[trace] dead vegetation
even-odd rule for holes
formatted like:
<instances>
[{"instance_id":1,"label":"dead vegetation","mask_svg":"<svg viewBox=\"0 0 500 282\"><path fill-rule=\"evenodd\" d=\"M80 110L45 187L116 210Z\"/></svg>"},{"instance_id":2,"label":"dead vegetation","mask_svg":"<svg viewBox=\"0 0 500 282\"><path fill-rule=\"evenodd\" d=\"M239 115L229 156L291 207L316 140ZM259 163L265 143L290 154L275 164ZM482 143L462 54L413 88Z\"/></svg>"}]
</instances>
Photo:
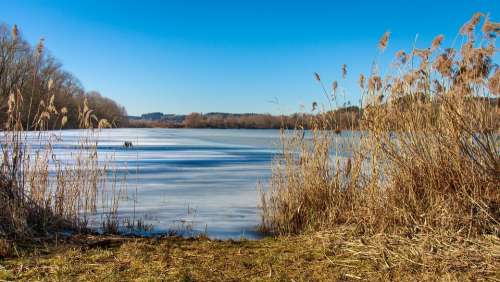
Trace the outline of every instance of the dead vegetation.
<instances>
[{"instance_id":1,"label":"dead vegetation","mask_svg":"<svg viewBox=\"0 0 500 282\"><path fill-rule=\"evenodd\" d=\"M498 236L500 223L500 152L499 125L500 109L494 98L500 94L497 90L497 77L500 69L494 62L496 51L495 38L499 33L498 24L484 19L483 33L476 32L476 27L484 16L478 13L462 30L465 42L458 50L439 47L444 37L438 35L429 48L398 52L394 68L383 78L375 70L367 79L361 74L360 84L363 94L363 108L359 134L340 136L327 130L330 119L317 122L309 140L301 129L283 137L283 154L276 161L269 189L262 197L263 215L263 229L275 234L295 234L310 230L329 230L345 224L355 224L362 234L410 234L450 232L465 236L492 234ZM382 37L379 48L384 51L389 43L389 32ZM317 73L315 78L323 85L321 78Z\"/></svg>"},{"instance_id":2,"label":"dead vegetation","mask_svg":"<svg viewBox=\"0 0 500 282\"><path fill-rule=\"evenodd\" d=\"M455 234L422 235L411 237L384 234L364 235L357 232L355 228L342 227L335 230L311 233L295 236L263 239L256 241L216 241L205 239L184 239L176 237L154 238L90 237L74 237L57 245L53 242L43 247L38 247L5 262L0 270L0 279L33 280L54 280L61 279L123 281L139 280L158 281L353 281L361 280L380 281L394 280L401 281L446 281L487 279L492 280L498 279L500 266L500 243L498 237L485 235L475 238L460 237Z\"/></svg>"},{"instance_id":3,"label":"dead vegetation","mask_svg":"<svg viewBox=\"0 0 500 282\"><path fill-rule=\"evenodd\" d=\"M5 104L5 111L0 119L4 122L1 127L0 138L0 238L17 241L31 239L63 230L78 232L87 230L87 216L95 213L99 207L104 209L104 214L116 214L116 205L111 205L120 194L120 180L106 181L113 172L109 169L104 156L99 157L97 153L99 130L111 127L111 122L106 119L97 117L88 99L84 96L76 112L72 112L65 106L58 106L58 98L60 94L55 77L39 74L40 69L27 67L32 73L32 83L37 86L37 90L25 88L26 84L9 84L9 88L2 84L0 88L2 95L9 90ZM17 27L14 26L11 38L5 35L4 27L0 26L0 48L8 48L3 54L7 56L0 61L3 71L0 75L0 82L11 82L24 61L30 59L31 49L19 37ZM57 129L63 129L68 122L77 125L81 129L81 136L69 160L56 154L54 148L60 140L60 133ZM43 40L33 52L40 65L43 52ZM19 43L28 50L12 52L9 48L17 49ZM41 79L45 79L43 85L39 85Z\"/></svg>"}]
</instances>

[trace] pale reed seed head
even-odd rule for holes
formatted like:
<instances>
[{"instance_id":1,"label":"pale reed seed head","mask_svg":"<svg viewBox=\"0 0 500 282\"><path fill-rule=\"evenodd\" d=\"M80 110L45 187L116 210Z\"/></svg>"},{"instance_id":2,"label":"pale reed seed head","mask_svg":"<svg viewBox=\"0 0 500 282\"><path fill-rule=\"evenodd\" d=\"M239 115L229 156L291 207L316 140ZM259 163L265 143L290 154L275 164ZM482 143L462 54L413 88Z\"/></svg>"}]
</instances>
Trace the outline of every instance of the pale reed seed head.
<instances>
[{"instance_id":1,"label":"pale reed seed head","mask_svg":"<svg viewBox=\"0 0 500 282\"><path fill-rule=\"evenodd\" d=\"M483 24L482 28L482 32L487 36L491 38L493 38L498 35L500 35L500 23L492 22L490 21L489 17L486 17Z\"/></svg>"},{"instance_id":2,"label":"pale reed seed head","mask_svg":"<svg viewBox=\"0 0 500 282\"><path fill-rule=\"evenodd\" d=\"M370 78L368 82L368 88L370 92L379 91L382 89L382 81L380 77L375 75Z\"/></svg>"},{"instance_id":3,"label":"pale reed seed head","mask_svg":"<svg viewBox=\"0 0 500 282\"><path fill-rule=\"evenodd\" d=\"M14 41L17 41L19 35L19 31L17 25L14 25L12 29L12 37Z\"/></svg>"},{"instance_id":4,"label":"pale reed seed head","mask_svg":"<svg viewBox=\"0 0 500 282\"><path fill-rule=\"evenodd\" d=\"M49 102L49 106L47 108L48 111L52 113L56 114L58 113L56 108L54 104L55 100L55 95L52 95L50 98Z\"/></svg>"},{"instance_id":5,"label":"pale reed seed head","mask_svg":"<svg viewBox=\"0 0 500 282\"><path fill-rule=\"evenodd\" d=\"M386 48L388 44L390 36L390 32L388 31L386 31L383 35L379 41L379 49L383 52Z\"/></svg>"},{"instance_id":6,"label":"pale reed seed head","mask_svg":"<svg viewBox=\"0 0 500 282\"><path fill-rule=\"evenodd\" d=\"M496 48L494 44L491 44L486 47L481 48L483 53L484 53L485 56L489 56L492 57L496 52Z\"/></svg>"},{"instance_id":7,"label":"pale reed seed head","mask_svg":"<svg viewBox=\"0 0 500 282\"><path fill-rule=\"evenodd\" d=\"M348 65L344 64L342 66L342 78L345 79L347 74L347 66Z\"/></svg>"},{"instance_id":8,"label":"pale reed seed head","mask_svg":"<svg viewBox=\"0 0 500 282\"><path fill-rule=\"evenodd\" d=\"M441 46L442 42L444 39L444 35L439 35L437 36L436 36L432 42L431 46L431 50L435 50L439 48Z\"/></svg>"},{"instance_id":9,"label":"pale reed seed head","mask_svg":"<svg viewBox=\"0 0 500 282\"><path fill-rule=\"evenodd\" d=\"M83 112L85 113L89 112L88 100L86 97L84 100Z\"/></svg>"},{"instance_id":10,"label":"pale reed seed head","mask_svg":"<svg viewBox=\"0 0 500 282\"><path fill-rule=\"evenodd\" d=\"M334 81L332 84L332 89L334 93L336 92L338 85L337 81Z\"/></svg>"},{"instance_id":11,"label":"pale reed seed head","mask_svg":"<svg viewBox=\"0 0 500 282\"><path fill-rule=\"evenodd\" d=\"M408 58L408 56L405 51L401 50L396 53L396 57L400 62L401 64L405 64L407 62Z\"/></svg>"},{"instance_id":12,"label":"pale reed seed head","mask_svg":"<svg viewBox=\"0 0 500 282\"><path fill-rule=\"evenodd\" d=\"M13 93L12 92L9 96L8 101L8 113L12 113L14 109L15 103L15 97Z\"/></svg>"},{"instance_id":13,"label":"pale reed seed head","mask_svg":"<svg viewBox=\"0 0 500 282\"><path fill-rule=\"evenodd\" d=\"M68 118L66 115L64 115L61 120L61 127L63 127L67 124Z\"/></svg>"},{"instance_id":14,"label":"pale reed seed head","mask_svg":"<svg viewBox=\"0 0 500 282\"><path fill-rule=\"evenodd\" d=\"M473 44L469 41L463 46L461 51L462 59L459 63L460 65L459 80L465 83L466 81L472 82L479 83L489 75L490 71L493 66L492 56L495 52L495 48L490 46L488 47L484 47L474 48Z\"/></svg>"},{"instance_id":15,"label":"pale reed seed head","mask_svg":"<svg viewBox=\"0 0 500 282\"><path fill-rule=\"evenodd\" d=\"M380 91L382 88L382 81L380 77L379 76L375 76L377 77L374 77L377 91Z\"/></svg>"},{"instance_id":16,"label":"pale reed seed head","mask_svg":"<svg viewBox=\"0 0 500 282\"><path fill-rule=\"evenodd\" d=\"M463 25L460 31L461 34L471 36L473 33L475 29L475 28L480 21L483 14L481 13L475 13L472 17L470 21Z\"/></svg>"},{"instance_id":17,"label":"pale reed seed head","mask_svg":"<svg viewBox=\"0 0 500 282\"><path fill-rule=\"evenodd\" d=\"M53 79L49 79L47 83L47 87L48 91L52 90L54 82Z\"/></svg>"},{"instance_id":18,"label":"pale reed seed head","mask_svg":"<svg viewBox=\"0 0 500 282\"><path fill-rule=\"evenodd\" d=\"M39 56L43 53L44 47L44 43L45 39L43 38L41 38L38 43L37 46L36 51L38 56Z\"/></svg>"},{"instance_id":19,"label":"pale reed seed head","mask_svg":"<svg viewBox=\"0 0 500 282\"><path fill-rule=\"evenodd\" d=\"M49 120L50 118L50 113L46 111L43 111L40 115L39 120L40 118L40 122L41 121Z\"/></svg>"},{"instance_id":20,"label":"pale reed seed head","mask_svg":"<svg viewBox=\"0 0 500 282\"><path fill-rule=\"evenodd\" d=\"M99 119L98 128L100 129L107 128L111 128L111 125L107 119L101 119L100 121Z\"/></svg>"},{"instance_id":21,"label":"pale reed seed head","mask_svg":"<svg viewBox=\"0 0 500 282\"><path fill-rule=\"evenodd\" d=\"M431 53L431 49L427 48L428 49L415 49L412 54L421 58L421 62L419 68L421 70L423 70L427 68L429 61L429 60Z\"/></svg>"},{"instance_id":22,"label":"pale reed seed head","mask_svg":"<svg viewBox=\"0 0 500 282\"><path fill-rule=\"evenodd\" d=\"M446 54L448 53L443 53L437 57L433 64L434 67L442 76L447 77L451 77L452 72L453 60Z\"/></svg>"},{"instance_id":23,"label":"pale reed seed head","mask_svg":"<svg viewBox=\"0 0 500 282\"><path fill-rule=\"evenodd\" d=\"M401 79L397 78L393 81L393 83L391 88L391 92L394 97L398 96L402 94L404 90L404 83Z\"/></svg>"},{"instance_id":24,"label":"pale reed seed head","mask_svg":"<svg viewBox=\"0 0 500 282\"><path fill-rule=\"evenodd\" d=\"M464 59L465 60L469 60L472 54L473 54L474 46L473 47L474 42L472 41L467 41L462 47L460 51L461 54Z\"/></svg>"},{"instance_id":25,"label":"pale reed seed head","mask_svg":"<svg viewBox=\"0 0 500 282\"><path fill-rule=\"evenodd\" d=\"M358 82L361 89L364 89L365 87L365 76L362 74L360 74Z\"/></svg>"},{"instance_id":26,"label":"pale reed seed head","mask_svg":"<svg viewBox=\"0 0 500 282\"><path fill-rule=\"evenodd\" d=\"M431 50L429 49L416 49L413 51L413 55L420 57L423 61L428 61L429 58L431 54Z\"/></svg>"}]
</instances>

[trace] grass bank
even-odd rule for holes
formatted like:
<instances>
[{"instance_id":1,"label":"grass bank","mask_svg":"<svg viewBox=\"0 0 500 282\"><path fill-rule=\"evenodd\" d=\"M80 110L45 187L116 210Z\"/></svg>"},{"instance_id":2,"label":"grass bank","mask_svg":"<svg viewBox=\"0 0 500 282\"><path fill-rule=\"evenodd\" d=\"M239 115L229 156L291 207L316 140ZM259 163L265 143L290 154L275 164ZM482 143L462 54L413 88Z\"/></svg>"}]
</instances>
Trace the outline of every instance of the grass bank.
<instances>
[{"instance_id":1,"label":"grass bank","mask_svg":"<svg viewBox=\"0 0 500 282\"><path fill-rule=\"evenodd\" d=\"M446 281L484 279L494 281L500 279L500 238L488 235L468 239L457 234L399 236L385 234L363 235L346 226L335 230L310 233L301 235L262 239L258 241L219 241L202 238L196 239L185 239L176 237L154 238L140 238L77 236L57 242L53 241L35 245L17 245L17 250L9 248L10 257L1 261L0 280L57 280L128 281L132 280L149 281L321 281L393 280Z\"/></svg>"}]
</instances>

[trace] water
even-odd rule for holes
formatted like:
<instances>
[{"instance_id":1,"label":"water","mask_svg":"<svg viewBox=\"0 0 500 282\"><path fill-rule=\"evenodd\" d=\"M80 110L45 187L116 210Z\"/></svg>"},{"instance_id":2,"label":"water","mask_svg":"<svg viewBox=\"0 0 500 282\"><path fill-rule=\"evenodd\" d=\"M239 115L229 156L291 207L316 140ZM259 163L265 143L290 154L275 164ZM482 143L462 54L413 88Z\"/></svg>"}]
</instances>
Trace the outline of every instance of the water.
<instances>
[{"instance_id":1,"label":"water","mask_svg":"<svg viewBox=\"0 0 500 282\"><path fill-rule=\"evenodd\" d=\"M271 173L271 161L279 145L279 130L227 130L205 129L113 129L100 132L98 151L102 160L106 156L114 156L111 165L121 172L126 171L128 198L120 201L119 218L139 218L154 228L147 234L164 233L175 229L185 235L190 235L207 232L210 237L223 239L244 237L252 239L262 236L255 229L261 221L258 206L259 193L258 188L259 182L266 183ZM81 132L75 129L61 132L62 141L55 146L55 152L58 158L70 159L72 150L80 138ZM91 218L90 225L99 228L103 215L101 212ZM133 147L128 149L123 146L125 141L133 142ZM137 190L137 196L134 208L134 197Z\"/></svg>"}]
</instances>

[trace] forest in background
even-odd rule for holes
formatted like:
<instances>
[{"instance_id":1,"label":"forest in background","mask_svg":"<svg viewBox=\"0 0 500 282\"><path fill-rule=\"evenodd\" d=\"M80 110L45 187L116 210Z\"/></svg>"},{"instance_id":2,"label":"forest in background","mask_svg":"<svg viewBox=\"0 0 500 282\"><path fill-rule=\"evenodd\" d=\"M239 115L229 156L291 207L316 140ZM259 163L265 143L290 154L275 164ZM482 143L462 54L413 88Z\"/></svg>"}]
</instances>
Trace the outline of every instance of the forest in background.
<instances>
[{"instance_id":1,"label":"forest in background","mask_svg":"<svg viewBox=\"0 0 500 282\"><path fill-rule=\"evenodd\" d=\"M328 117L331 129L340 130L357 127L362 112L358 106L351 106L323 113L296 113L289 115L275 115L267 114L247 113L241 114L216 112L203 114L194 112L187 115L165 115L160 112L144 114L139 117L130 117L129 123L129 127L142 128L154 127L165 128L206 128L229 129L258 129L303 128L307 129L311 128L313 123Z\"/></svg>"}]
</instances>

